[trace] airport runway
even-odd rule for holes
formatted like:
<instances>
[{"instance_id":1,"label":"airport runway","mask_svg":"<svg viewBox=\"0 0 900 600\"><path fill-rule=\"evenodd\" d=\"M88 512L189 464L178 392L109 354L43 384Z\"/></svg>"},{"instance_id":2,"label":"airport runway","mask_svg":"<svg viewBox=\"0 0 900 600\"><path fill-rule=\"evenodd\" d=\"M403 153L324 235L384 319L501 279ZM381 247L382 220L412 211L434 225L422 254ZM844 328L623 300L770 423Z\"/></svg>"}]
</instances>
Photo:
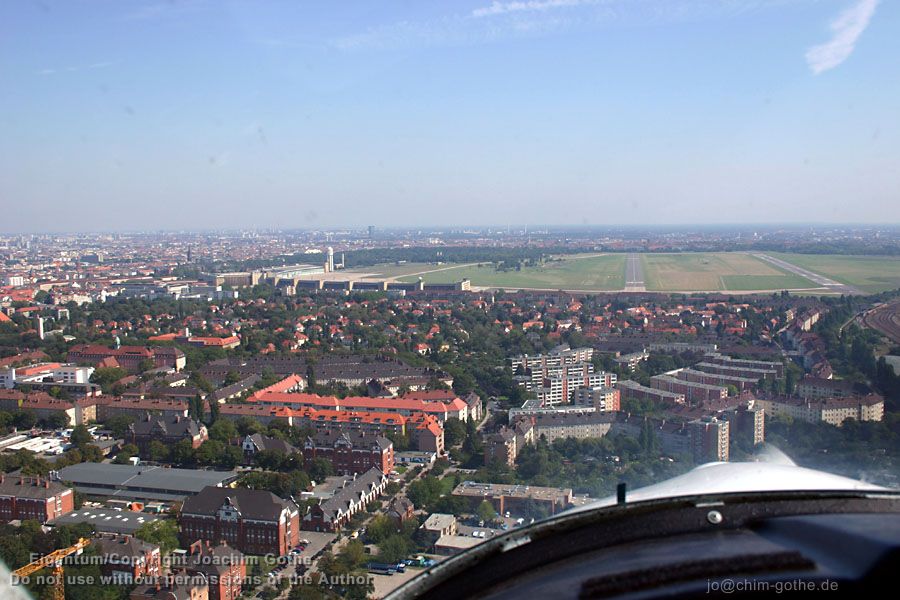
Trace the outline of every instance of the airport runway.
<instances>
[{"instance_id":1,"label":"airport runway","mask_svg":"<svg viewBox=\"0 0 900 600\"><path fill-rule=\"evenodd\" d=\"M824 276L777 258L765 254L757 253L751 254L757 258L805 278L827 289L831 292L850 295L862 295L866 293L855 287L837 282Z\"/></svg>"},{"instance_id":2,"label":"airport runway","mask_svg":"<svg viewBox=\"0 0 900 600\"><path fill-rule=\"evenodd\" d=\"M634 253L630 253L626 260L626 273L625 292L645 292L646 290L644 279L643 268L640 254Z\"/></svg>"}]
</instances>

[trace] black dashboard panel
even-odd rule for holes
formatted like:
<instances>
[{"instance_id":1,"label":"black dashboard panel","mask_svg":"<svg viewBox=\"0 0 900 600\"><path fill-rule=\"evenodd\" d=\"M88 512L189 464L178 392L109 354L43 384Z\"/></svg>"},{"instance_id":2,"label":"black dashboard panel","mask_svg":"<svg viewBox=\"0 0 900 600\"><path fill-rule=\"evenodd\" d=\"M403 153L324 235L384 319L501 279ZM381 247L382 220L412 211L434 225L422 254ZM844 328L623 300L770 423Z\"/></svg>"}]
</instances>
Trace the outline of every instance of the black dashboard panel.
<instances>
[{"instance_id":1,"label":"black dashboard panel","mask_svg":"<svg viewBox=\"0 0 900 600\"><path fill-rule=\"evenodd\" d=\"M520 600L524 598L644 598L725 595L786 595L828 591L830 596L856 595L890 586L888 576L900 568L900 498L896 494L781 492L683 498L615 506L561 516L527 529L509 533L451 559L402 586L387 598Z\"/></svg>"}]
</instances>

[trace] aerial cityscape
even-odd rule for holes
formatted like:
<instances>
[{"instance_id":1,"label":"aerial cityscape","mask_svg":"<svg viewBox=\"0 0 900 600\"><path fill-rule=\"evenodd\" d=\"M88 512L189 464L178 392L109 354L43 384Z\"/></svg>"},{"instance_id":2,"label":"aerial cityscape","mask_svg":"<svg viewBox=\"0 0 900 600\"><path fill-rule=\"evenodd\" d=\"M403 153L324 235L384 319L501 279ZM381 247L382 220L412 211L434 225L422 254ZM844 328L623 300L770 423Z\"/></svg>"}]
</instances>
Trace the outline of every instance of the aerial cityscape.
<instances>
[{"instance_id":1,"label":"aerial cityscape","mask_svg":"<svg viewBox=\"0 0 900 600\"><path fill-rule=\"evenodd\" d=\"M206 576L210 598L274 597L318 591L381 596L427 567L498 534L614 494L620 482L636 488L664 480L709 461L749 460L775 447L800 464L895 488L900 482L900 416L900 227L556 228L529 227L401 230L372 227L336 230L4 235L0 239L0 418L5 432L0 441L6 521L47 525L50 544L96 535L89 547L102 558L124 548L134 559L127 572L104 558L99 573L137 598L146 577L183 570L191 587ZM4 535L0 553L12 568L45 542ZM205 555L230 557L225 566L205 567ZM307 573L327 573L321 585Z\"/></svg>"},{"instance_id":2,"label":"aerial cityscape","mask_svg":"<svg viewBox=\"0 0 900 600\"><path fill-rule=\"evenodd\" d=\"M350 0L34 0L0 6L0 600L395 600L648 599L824 593L855 599L884 596L900 564L900 3L883 0Z\"/></svg>"}]
</instances>

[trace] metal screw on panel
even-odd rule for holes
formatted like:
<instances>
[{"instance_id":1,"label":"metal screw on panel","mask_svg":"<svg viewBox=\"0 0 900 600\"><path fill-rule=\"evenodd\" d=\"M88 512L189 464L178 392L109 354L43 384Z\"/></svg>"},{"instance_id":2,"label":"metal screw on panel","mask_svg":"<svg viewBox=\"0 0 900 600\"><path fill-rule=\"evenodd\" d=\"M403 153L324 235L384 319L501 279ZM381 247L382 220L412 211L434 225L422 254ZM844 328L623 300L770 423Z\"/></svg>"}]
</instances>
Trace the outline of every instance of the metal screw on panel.
<instances>
[{"instance_id":1,"label":"metal screw on panel","mask_svg":"<svg viewBox=\"0 0 900 600\"><path fill-rule=\"evenodd\" d=\"M723 522L723 515L719 511L715 510L708 511L707 518L708 522L714 525L717 525Z\"/></svg>"}]
</instances>

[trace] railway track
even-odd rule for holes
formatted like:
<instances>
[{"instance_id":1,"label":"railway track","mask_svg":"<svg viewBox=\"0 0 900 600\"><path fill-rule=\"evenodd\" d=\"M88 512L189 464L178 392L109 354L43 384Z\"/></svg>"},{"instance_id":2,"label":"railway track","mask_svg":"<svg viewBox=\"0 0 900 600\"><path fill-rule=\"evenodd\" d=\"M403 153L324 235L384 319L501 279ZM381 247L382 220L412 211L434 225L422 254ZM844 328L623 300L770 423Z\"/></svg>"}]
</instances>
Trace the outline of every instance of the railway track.
<instances>
[{"instance_id":1,"label":"railway track","mask_svg":"<svg viewBox=\"0 0 900 600\"><path fill-rule=\"evenodd\" d=\"M863 315L862 320L866 326L876 330L892 340L895 343L900 344L900 302L893 302L893 303L875 308Z\"/></svg>"}]
</instances>

